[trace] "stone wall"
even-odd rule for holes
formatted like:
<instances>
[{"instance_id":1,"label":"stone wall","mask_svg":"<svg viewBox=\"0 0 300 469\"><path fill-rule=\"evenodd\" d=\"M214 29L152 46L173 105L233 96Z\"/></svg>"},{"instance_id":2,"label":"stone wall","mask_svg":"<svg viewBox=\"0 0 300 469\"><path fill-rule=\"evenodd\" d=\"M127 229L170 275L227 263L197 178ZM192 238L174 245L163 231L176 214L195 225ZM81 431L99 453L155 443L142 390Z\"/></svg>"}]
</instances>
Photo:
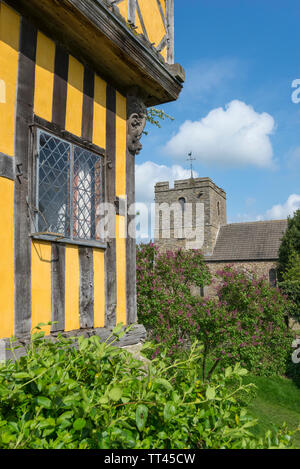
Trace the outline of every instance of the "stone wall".
<instances>
[{"instance_id":1,"label":"stone wall","mask_svg":"<svg viewBox=\"0 0 300 469\"><path fill-rule=\"evenodd\" d=\"M212 275L213 280L212 284L204 288L204 296L207 297L216 296L216 289L220 282L216 276L216 272L223 269L224 267L229 265L240 271L255 272L258 277L265 277L269 282L269 273L271 269L276 269L277 265L276 261L272 260L266 260L262 261L247 261L215 262L208 262L206 263Z\"/></svg>"},{"instance_id":2,"label":"stone wall","mask_svg":"<svg viewBox=\"0 0 300 469\"><path fill-rule=\"evenodd\" d=\"M155 200L156 204L173 204L178 203L180 198L184 198L186 203L193 203L193 212L190 226L184 226L198 231L204 242L199 246L194 246L203 250L203 253L208 255L212 253L220 227L227 224L226 211L226 193L212 182L210 178L191 178L186 180L179 180L174 182L174 188L170 188L168 182L157 183L155 187ZM155 222L155 241L162 251L178 249L179 248L188 248L188 239L183 235L179 237L175 229L183 226L183 219L182 212L171 213L170 222L170 230L162 228L162 220L163 214L157 210ZM196 205L202 203L204 206L204 221L200 216L196 217Z\"/></svg>"}]
</instances>

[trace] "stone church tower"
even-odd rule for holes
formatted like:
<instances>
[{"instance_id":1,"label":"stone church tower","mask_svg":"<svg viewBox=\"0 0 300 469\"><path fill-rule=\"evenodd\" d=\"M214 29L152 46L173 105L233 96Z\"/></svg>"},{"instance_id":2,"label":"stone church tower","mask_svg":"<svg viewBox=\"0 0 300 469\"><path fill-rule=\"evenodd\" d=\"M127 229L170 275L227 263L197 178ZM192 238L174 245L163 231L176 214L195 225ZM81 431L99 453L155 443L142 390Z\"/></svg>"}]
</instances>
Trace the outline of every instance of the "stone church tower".
<instances>
[{"instance_id":1,"label":"stone church tower","mask_svg":"<svg viewBox=\"0 0 300 469\"><path fill-rule=\"evenodd\" d=\"M178 180L174 182L174 188L169 188L169 182L160 182L155 185L155 202L156 206L155 221L155 242L162 251L169 250L173 250L180 247L186 249L193 248L198 248L202 250L204 255L211 255L214 249L215 244L220 228L227 224L226 211L226 193L220 188L209 178L192 178L184 180ZM188 237L190 232L194 232L194 239L198 241L192 245L192 237Z\"/></svg>"}]
</instances>

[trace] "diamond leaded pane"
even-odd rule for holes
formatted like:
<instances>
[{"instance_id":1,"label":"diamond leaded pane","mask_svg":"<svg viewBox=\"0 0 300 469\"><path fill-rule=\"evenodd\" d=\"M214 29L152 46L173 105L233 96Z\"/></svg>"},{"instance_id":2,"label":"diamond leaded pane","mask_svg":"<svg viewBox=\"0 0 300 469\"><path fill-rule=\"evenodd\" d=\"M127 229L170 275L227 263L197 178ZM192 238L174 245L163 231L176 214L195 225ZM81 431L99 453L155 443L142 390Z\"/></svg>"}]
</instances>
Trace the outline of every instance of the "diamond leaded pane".
<instances>
[{"instance_id":1,"label":"diamond leaded pane","mask_svg":"<svg viewBox=\"0 0 300 469\"><path fill-rule=\"evenodd\" d=\"M101 158L100 156L82 148L75 146L74 151L73 189L73 234L74 238L85 239L96 239L96 214L97 208L100 202L101 192Z\"/></svg>"},{"instance_id":2,"label":"diamond leaded pane","mask_svg":"<svg viewBox=\"0 0 300 469\"><path fill-rule=\"evenodd\" d=\"M37 194L38 206L38 231L46 231L63 234L65 236L70 236L70 185L69 187L70 173L71 145L70 144L47 133L39 131L38 180Z\"/></svg>"}]
</instances>

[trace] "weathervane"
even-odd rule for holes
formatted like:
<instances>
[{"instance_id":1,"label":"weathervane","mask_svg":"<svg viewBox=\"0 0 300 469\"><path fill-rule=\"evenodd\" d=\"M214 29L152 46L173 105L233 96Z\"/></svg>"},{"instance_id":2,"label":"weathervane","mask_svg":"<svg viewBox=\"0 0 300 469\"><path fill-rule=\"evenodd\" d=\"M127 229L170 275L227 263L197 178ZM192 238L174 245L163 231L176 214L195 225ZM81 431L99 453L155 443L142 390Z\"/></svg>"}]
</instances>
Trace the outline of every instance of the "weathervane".
<instances>
[{"instance_id":1,"label":"weathervane","mask_svg":"<svg viewBox=\"0 0 300 469\"><path fill-rule=\"evenodd\" d=\"M191 177L192 180L193 178L193 161L197 160L195 159L197 158L192 158L192 152L191 152L189 153L188 154L189 158L187 158L187 161L190 161Z\"/></svg>"}]
</instances>

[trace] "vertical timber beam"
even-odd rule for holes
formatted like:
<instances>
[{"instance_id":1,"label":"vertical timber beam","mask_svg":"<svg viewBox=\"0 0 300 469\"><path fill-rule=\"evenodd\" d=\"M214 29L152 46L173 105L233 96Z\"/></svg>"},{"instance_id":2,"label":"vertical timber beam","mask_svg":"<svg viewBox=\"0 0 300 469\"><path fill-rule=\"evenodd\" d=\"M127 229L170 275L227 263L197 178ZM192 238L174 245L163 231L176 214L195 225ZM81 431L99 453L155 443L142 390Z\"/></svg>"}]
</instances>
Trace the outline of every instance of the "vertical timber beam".
<instances>
[{"instance_id":1,"label":"vertical timber beam","mask_svg":"<svg viewBox=\"0 0 300 469\"><path fill-rule=\"evenodd\" d=\"M174 0L166 0L166 12L167 22L168 36L167 57L167 63L172 64L174 64Z\"/></svg>"},{"instance_id":2,"label":"vertical timber beam","mask_svg":"<svg viewBox=\"0 0 300 469\"><path fill-rule=\"evenodd\" d=\"M51 276L51 318L52 322L57 322L57 324L53 324L51 328L52 332L65 331L65 275L66 253L65 245L61 244L52 243ZM59 126L61 129L65 129L66 113L67 89L69 57L67 53L58 45L56 44L54 74L53 96L52 111L52 122Z\"/></svg>"},{"instance_id":3,"label":"vertical timber beam","mask_svg":"<svg viewBox=\"0 0 300 469\"><path fill-rule=\"evenodd\" d=\"M107 84L106 97L106 104L107 108L106 121L106 155L105 176L106 196L105 201L113 207L116 195L115 179L116 171L115 165L116 163L116 90L111 86ZM110 328L116 325L117 286L116 271L116 217L115 214L109 217L109 228L108 226L109 236L108 243L105 255L106 287L106 301L105 322L105 326Z\"/></svg>"},{"instance_id":4,"label":"vertical timber beam","mask_svg":"<svg viewBox=\"0 0 300 469\"><path fill-rule=\"evenodd\" d=\"M126 259L126 277L127 317L127 325L137 322L137 309L136 286L136 247L135 224L135 155L139 153L142 148L140 141L146 122L147 110L142 100L139 96L139 89L133 88L127 93L127 146L126 169L127 219Z\"/></svg>"},{"instance_id":5,"label":"vertical timber beam","mask_svg":"<svg viewBox=\"0 0 300 469\"><path fill-rule=\"evenodd\" d=\"M94 271L93 248L89 247L79 247L79 265L80 271L79 294L79 316L80 328L90 328L94 326ZM93 142L93 124L94 102L94 88L95 80L94 73L89 68L85 67L84 72L83 98L82 119L82 138L90 142Z\"/></svg>"},{"instance_id":6,"label":"vertical timber beam","mask_svg":"<svg viewBox=\"0 0 300 469\"><path fill-rule=\"evenodd\" d=\"M51 321L56 323L51 325L51 332L65 331L65 246L57 243L52 243L51 264Z\"/></svg>"},{"instance_id":7,"label":"vertical timber beam","mask_svg":"<svg viewBox=\"0 0 300 469\"><path fill-rule=\"evenodd\" d=\"M35 77L35 68L37 37L37 30L25 19L21 17L18 74L18 78L16 102L15 154L15 166L20 175L16 180L14 191L14 232L15 272L15 335L19 337L30 334L31 326L31 240L29 236L30 230L30 222L27 204L30 170L28 163L29 157L29 127L33 120L34 91Z\"/></svg>"},{"instance_id":8,"label":"vertical timber beam","mask_svg":"<svg viewBox=\"0 0 300 469\"><path fill-rule=\"evenodd\" d=\"M53 103L52 120L55 124L59 125L61 129L65 129L66 115L67 89L68 76L69 60L69 55L58 45L56 45L55 57L54 78Z\"/></svg>"},{"instance_id":9,"label":"vertical timber beam","mask_svg":"<svg viewBox=\"0 0 300 469\"><path fill-rule=\"evenodd\" d=\"M136 26L136 0L128 0L128 22L133 25Z\"/></svg>"}]
</instances>

